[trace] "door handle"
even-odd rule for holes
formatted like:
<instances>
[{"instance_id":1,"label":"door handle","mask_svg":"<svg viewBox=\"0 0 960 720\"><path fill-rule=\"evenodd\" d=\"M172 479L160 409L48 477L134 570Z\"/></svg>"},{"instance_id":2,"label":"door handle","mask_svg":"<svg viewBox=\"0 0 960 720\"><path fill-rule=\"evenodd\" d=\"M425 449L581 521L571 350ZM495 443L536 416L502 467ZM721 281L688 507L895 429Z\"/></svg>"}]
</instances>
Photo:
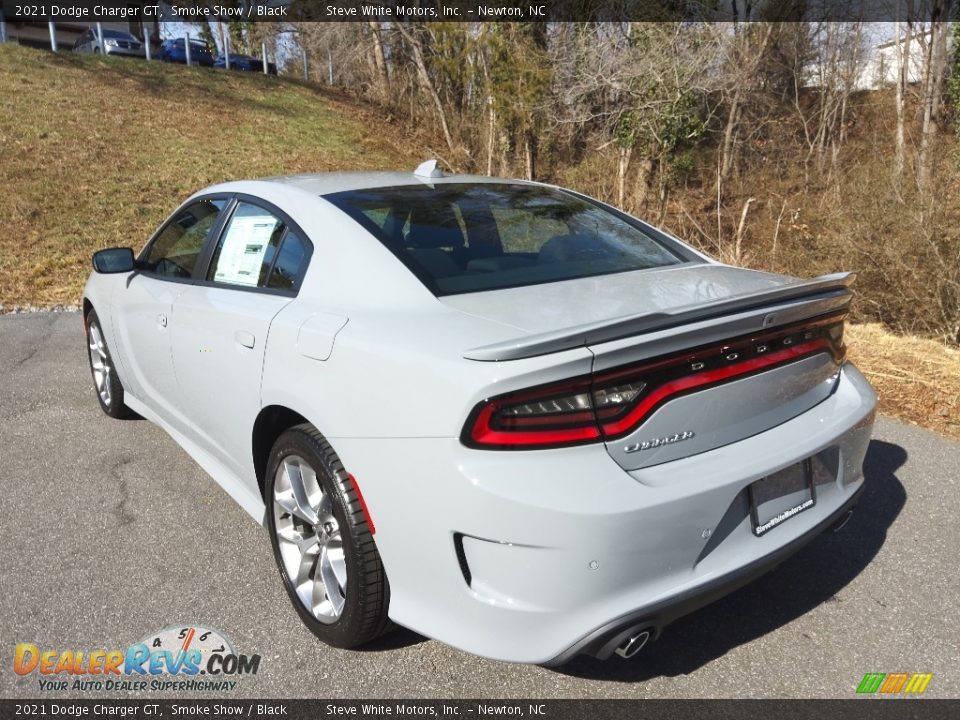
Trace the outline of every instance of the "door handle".
<instances>
[{"instance_id":1,"label":"door handle","mask_svg":"<svg viewBox=\"0 0 960 720\"><path fill-rule=\"evenodd\" d=\"M164 314L159 314L157 317L157 321L160 327L167 327L167 318Z\"/></svg>"},{"instance_id":2,"label":"door handle","mask_svg":"<svg viewBox=\"0 0 960 720\"><path fill-rule=\"evenodd\" d=\"M235 341L242 346L249 348L253 348L255 344L255 336L249 332L243 331L236 331L234 335Z\"/></svg>"}]
</instances>

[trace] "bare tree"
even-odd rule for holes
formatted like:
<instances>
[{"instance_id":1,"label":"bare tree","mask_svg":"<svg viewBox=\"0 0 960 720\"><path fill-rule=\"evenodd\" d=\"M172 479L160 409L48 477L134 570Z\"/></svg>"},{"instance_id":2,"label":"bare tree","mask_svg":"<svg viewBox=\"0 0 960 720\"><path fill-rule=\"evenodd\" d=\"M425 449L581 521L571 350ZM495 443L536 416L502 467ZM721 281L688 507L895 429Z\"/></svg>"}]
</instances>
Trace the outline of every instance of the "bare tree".
<instances>
[{"instance_id":1,"label":"bare tree","mask_svg":"<svg viewBox=\"0 0 960 720\"><path fill-rule=\"evenodd\" d=\"M423 43L419 33L424 29L414 23L396 22L395 26L411 50L421 85L433 103L443 134L446 143L451 153L455 153L457 146L451 133L444 105L433 82L425 60Z\"/></svg>"},{"instance_id":2,"label":"bare tree","mask_svg":"<svg viewBox=\"0 0 960 720\"><path fill-rule=\"evenodd\" d=\"M371 20L367 22L370 34L372 53L377 80L376 87L378 96L382 98L387 98L390 79L383 39L383 33L380 21Z\"/></svg>"},{"instance_id":3,"label":"bare tree","mask_svg":"<svg viewBox=\"0 0 960 720\"><path fill-rule=\"evenodd\" d=\"M929 190L931 170L931 148L933 137L938 131L938 115L947 66L946 42L950 23L946 22L950 8L950 0L931 0L931 20L929 34L921 33L921 42L925 43L922 85L922 120L919 151L917 158L917 178L919 187L923 193Z\"/></svg>"},{"instance_id":4,"label":"bare tree","mask_svg":"<svg viewBox=\"0 0 960 720\"><path fill-rule=\"evenodd\" d=\"M818 175L831 174L836 170L841 148L845 140L850 99L864 70L866 53L862 23L831 23L803 25L806 30L806 50L798 53L795 60L793 105L802 130L805 145L804 170L805 182L808 182L812 163Z\"/></svg>"},{"instance_id":5,"label":"bare tree","mask_svg":"<svg viewBox=\"0 0 960 720\"><path fill-rule=\"evenodd\" d=\"M712 71L717 68L723 30L715 26L686 27L678 23L631 23L628 28L599 23L587 33L570 37L576 47L561 51L574 53L580 58L574 78L559 90L563 112L562 122L599 127L606 140L602 146L613 145L617 148L617 195L622 204L626 198L626 188L633 161L639 156L639 167L634 198L634 206L644 206L654 189L661 210L668 190L670 164L673 157L704 134L712 113L709 97L716 88L716 76Z\"/></svg>"},{"instance_id":6,"label":"bare tree","mask_svg":"<svg viewBox=\"0 0 960 720\"><path fill-rule=\"evenodd\" d=\"M899 187L904 172L906 147L905 138L905 104L910 75L911 57L911 43L913 32L912 11L908 16L906 23L899 21L900 8L898 2L897 9L898 20L894 23L895 33L895 43L897 63L897 74L895 98L896 112L895 155L893 175L895 187Z\"/></svg>"}]
</instances>

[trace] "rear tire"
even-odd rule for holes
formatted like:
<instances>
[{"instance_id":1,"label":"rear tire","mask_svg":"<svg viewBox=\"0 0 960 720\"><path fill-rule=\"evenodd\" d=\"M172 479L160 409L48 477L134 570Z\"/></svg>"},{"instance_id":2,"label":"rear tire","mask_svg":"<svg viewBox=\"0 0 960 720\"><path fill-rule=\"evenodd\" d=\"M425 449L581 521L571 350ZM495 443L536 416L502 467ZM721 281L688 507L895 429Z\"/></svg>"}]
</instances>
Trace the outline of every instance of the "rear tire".
<instances>
[{"instance_id":1,"label":"rear tire","mask_svg":"<svg viewBox=\"0 0 960 720\"><path fill-rule=\"evenodd\" d=\"M318 638L335 647L350 648L369 642L383 634L388 627L389 585L352 478L347 474L333 449L313 426L304 423L282 433L274 445L268 460L265 489L268 525L274 556L285 588L302 621Z\"/></svg>"},{"instance_id":2,"label":"rear tire","mask_svg":"<svg viewBox=\"0 0 960 720\"><path fill-rule=\"evenodd\" d=\"M88 358L97 398L103 412L112 418L119 419L130 417L132 413L124 403L124 390L118 375L105 339L99 319L95 311L91 310L85 318Z\"/></svg>"}]
</instances>

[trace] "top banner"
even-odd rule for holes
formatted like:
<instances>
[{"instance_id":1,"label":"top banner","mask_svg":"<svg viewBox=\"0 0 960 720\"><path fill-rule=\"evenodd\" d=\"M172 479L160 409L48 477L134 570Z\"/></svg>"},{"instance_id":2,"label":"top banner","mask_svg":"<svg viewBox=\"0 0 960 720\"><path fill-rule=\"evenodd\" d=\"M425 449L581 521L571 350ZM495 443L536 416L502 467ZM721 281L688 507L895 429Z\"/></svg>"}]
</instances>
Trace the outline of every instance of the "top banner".
<instances>
[{"instance_id":1,"label":"top banner","mask_svg":"<svg viewBox=\"0 0 960 720\"><path fill-rule=\"evenodd\" d=\"M57 22L86 23L106 21L213 22L519 22L756 22L889 21L936 22L956 20L960 4L949 0L497 0L412 0L405 2L390 0L180 0L159 2L148 0L59 0L32 2L28 0L0 0L5 22Z\"/></svg>"}]
</instances>

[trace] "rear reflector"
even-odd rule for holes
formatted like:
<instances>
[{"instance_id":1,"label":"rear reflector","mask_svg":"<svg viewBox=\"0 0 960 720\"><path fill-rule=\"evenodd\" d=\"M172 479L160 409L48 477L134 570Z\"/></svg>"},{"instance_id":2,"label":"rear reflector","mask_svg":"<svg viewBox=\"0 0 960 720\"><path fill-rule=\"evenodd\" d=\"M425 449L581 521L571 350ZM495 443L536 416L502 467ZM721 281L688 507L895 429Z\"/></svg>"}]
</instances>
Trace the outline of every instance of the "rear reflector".
<instances>
[{"instance_id":1,"label":"rear reflector","mask_svg":"<svg viewBox=\"0 0 960 720\"><path fill-rule=\"evenodd\" d=\"M367 523L368 528L371 535L375 535L376 529L368 508L359 486L354 476L348 473L348 478L351 483L352 484L363 515Z\"/></svg>"},{"instance_id":2,"label":"rear reflector","mask_svg":"<svg viewBox=\"0 0 960 720\"><path fill-rule=\"evenodd\" d=\"M479 403L471 413L461 435L461 441L469 447L485 449L540 449L616 439L632 432L663 404L679 396L764 371L820 353L829 353L839 366L845 355L843 340L843 315L833 315L681 352L573 379L500 395Z\"/></svg>"}]
</instances>

